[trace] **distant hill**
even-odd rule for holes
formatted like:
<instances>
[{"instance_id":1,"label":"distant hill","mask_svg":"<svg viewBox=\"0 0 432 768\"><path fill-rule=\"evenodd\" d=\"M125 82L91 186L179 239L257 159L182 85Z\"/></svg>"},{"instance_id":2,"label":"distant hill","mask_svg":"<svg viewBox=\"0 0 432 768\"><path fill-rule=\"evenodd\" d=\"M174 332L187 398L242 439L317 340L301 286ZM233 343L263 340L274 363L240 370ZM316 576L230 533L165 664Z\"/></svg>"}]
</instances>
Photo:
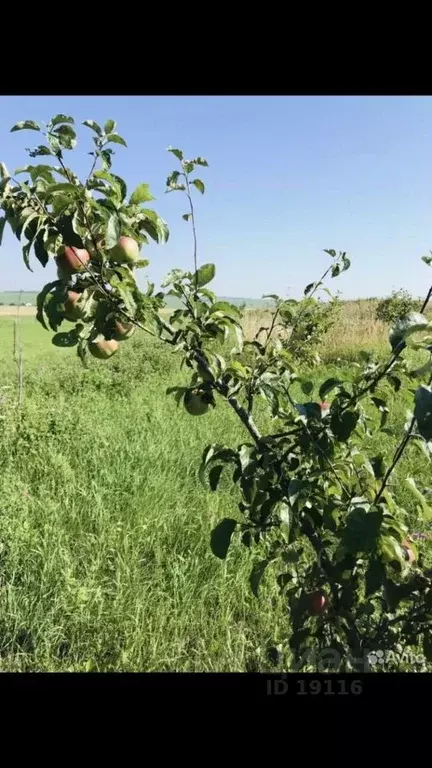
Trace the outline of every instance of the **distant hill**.
<instances>
[{"instance_id":1,"label":"distant hill","mask_svg":"<svg viewBox=\"0 0 432 768\"><path fill-rule=\"evenodd\" d=\"M221 300L229 301L229 302L238 306L245 304L246 307L255 308L259 308L269 306L269 300L233 297L217 297ZM20 298L20 291L5 291L0 293L0 304L7 305L13 304L18 305ZM21 303L24 305L28 303L35 305L36 303L37 292L28 291L23 291L21 295ZM180 302L175 298L177 297L168 296L166 302L168 307L176 308L180 306Z\"/></svg>"}]
</instances>

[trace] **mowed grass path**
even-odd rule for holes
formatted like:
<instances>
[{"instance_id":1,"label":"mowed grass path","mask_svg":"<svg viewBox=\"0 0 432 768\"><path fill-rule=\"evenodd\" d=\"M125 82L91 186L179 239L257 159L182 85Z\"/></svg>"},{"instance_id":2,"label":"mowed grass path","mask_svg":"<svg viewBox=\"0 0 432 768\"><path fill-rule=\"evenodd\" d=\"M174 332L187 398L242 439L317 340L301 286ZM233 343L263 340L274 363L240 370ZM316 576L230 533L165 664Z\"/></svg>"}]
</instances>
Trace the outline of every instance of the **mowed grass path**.
<instances>
[{"instance_id":1,"label":"mowed grass path","mask_svg":"<svg viewBox=\"0 0 432 768\"><path fill-rule=\"evenodd\" d=\"M258 671L267 667L262 648L287 634L285 607L269 571L257 600L250 592L248 576L259 551L250 552L235 542L225 563L213 557L209 545L211 528L225 516L237 516L237 491L228 487L213 495L198 483L197 472L203 448L212 441L235 445L249 438L225 402L204 417L192 418L165 393L166 387L186 381L179 369L180 357L142 334L122 346L121 352L106 363L90 360L90 370L84 371L74 351L52 347L51 335L39 327L34 318L21 318L20 328L24 365L24 401L21 415L16 410L16 367L12 359L13 319L0 318L0 398L7 397L0 406L0 670L98 671ZM415 508L401 481L409 473L427 480L429 472L416 452L411 452L399 471L399 492L413 521ZM377 450L392 450L392 439L379 433L371 439ZM341 364L324 366L314 374L319 382L339 371ZM396 408L394 422L403 423L410 397Z\"/></svg>"}]
</instances>

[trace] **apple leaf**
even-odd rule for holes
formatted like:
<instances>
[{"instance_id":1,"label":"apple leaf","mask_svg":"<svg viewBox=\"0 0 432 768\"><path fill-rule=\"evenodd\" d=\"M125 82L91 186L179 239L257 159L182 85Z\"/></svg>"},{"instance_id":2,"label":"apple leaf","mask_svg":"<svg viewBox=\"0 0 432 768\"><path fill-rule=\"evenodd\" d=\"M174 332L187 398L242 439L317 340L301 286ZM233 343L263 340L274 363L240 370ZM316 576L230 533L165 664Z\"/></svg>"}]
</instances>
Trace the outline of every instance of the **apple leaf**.
<instances>
[{"instance_id":1,"label":"apple leaf","mask_svg":"<svg viewBox=\"0 0 432 768\"><path fill-rule=\"evenodd\" d=\"M225 518L211 531L211 541L210 543L213 554L220 559L225 559L231 542L231 538L237 525L237 521L229 518Z\"/></svg>"},{"instance_id":2,"label":"apple leaf","mask_svg":"<svg viewBox=\"0 0 432 768\"><path fill-rule=\"evenodd\" d=\"M419 431L422 437L427 441L432 440L432 392L430 387L422 385L416 391L414 401L415 402L414 415L417 421Z\"/></svg>"},{"instance_id":3,"label":"apple leaf","mask_svg":"<svg viewBox=\"0 0 432 768\"><path fill-rule=\"evenodd\" d=\"M147 202L155 199L151 193L148 184L140 183L136 188L132 194L130 198L130 204L139 204L143 202Z\"/></svg>"},{"instance_id":4,"label":"apple leaf","mask_svg":"<svg viewBox=\"0 0 432 768\"><path fill-rule=\"evenodd\" d=\"M183 161L184 156L182 151L181 150L170 147L168 147L167 151L171 152L173 154L181 161Z\"/></svg>"},{"instance_id":5,"label":"apple leaf","mask_svg":"<svg viewBox=\"0 0 432 768\"><path fill-rule=\"evenodd\" d=\"M204 194L205 190L205 186L203 182L199 179L193 179L191 183L199 190L201 194Z\"/></svg>"},{"instance_id":6,"label":"apple leaf","mask_svg":"<svg viewBox=\"0 0 432 768\"><path fill-rule=\"evenodd\" d=\"M252 570L249 578L249 582L252 592L256 598L258 596L258 592L259 586L270 560L266 559L255 564Z\"/></svg>"},{"instance_id":7,"label":"apple leaf","mask_svg":"<svg viewBox=\"0 0 432 768\"><path fill-rule=\"evenodd\" d=\"M214 278L215 274L215 268L214 264L209 263L201 266L197 271L192 280L196 285L196 287L202 287L209 283Z\"/></svg>"},{"instance_id":8,"label":"apple leaf","mask_svg":"<svg viewBox=\"0 0 432 768\"><path fill-rule=\"evenodd\" d=\"M107 138L109 142L111 142L123 145L123 146L127 147L127 143L126 142L118 133L114 132L107 135Z\"/></svg>"},{"instance_id":9,"label":"apple leaf","mask_svg":"<svg viewBox=\"0 0 432 768\"><path fill-rule=\"evenodd\" d=\"M116 122L114 120L110 119L105 122L104 129L106 134L109 134L115 131L116 126Z\"/></svg>"},{"instance_id":10,"label":"apple leaf","mask_svg":"<svg viewBox=\"0 0 432 768\"><path fill-rule=\"evenodd\" d=\"M26 129L39 131L41 130L39 125L34 121L30 120L25 120L27 121L21 121L16 124L12 127L10 132L14 132Z\"/></svg>"},{"instance_id":11,"label":"apple leaf","mask_svg":"<svg viewBox=\"0 0 432 768\"><path fill-rule=\"evenodd\" d=\"M117 214L112 214L109 219L106 230L106 247L108 250L114 247L117 243L119 239L120 235L120 226Z\"/></svg>"},{"instance_id":12,"label":"apple leaf","mask_svg":"<svg viewBox=\"0 0 432 768\"><path fill-rule=\"evenodd\" d=\"M84 120L82 124L89 128L93 130L100 136L102 135L102 130L100 126L93 120Z\"/></svg>"},{"instance_id":13,"label":"apple leaf","mask_svg":"<svg viewBox=\"0 0 432 768\"><path fill-rule=\"evenodd\" d=\"M59 114L52 118L51 122L53 126L62 123L70 124L74 124L74 118L72 117L67 116L63 114L59 113Z\"/></svg>"}]
</instances>

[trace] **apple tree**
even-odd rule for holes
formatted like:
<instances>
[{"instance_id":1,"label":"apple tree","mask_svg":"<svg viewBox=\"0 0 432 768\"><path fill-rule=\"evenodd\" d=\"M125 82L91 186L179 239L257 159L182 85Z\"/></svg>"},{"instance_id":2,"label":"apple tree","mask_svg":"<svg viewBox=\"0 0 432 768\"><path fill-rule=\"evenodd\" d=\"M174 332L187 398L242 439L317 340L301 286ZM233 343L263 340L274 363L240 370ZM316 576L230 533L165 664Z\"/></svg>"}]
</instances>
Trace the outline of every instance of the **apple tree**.
<instances>
[{"instance_id":1,"label":"apple tree","mask_svg":"<svg viewBox=\"0 0 432 768\"><path fill-rule=\"evenodd\" d=\"M180 149L169 148L179 165L167 178L167 192L181 192L188 207L182 217L192 226L193 271L172 270L158 292L151 283L144 292L137 284L136 271L150 263L140 255L150 238L160 244L168 239L168 226L149 204L153 198L146 182L129 192L125 181L113 172L114 145L127 146L111 119L101 126L92 120L83 121L94 139L88 176L81 181L66 160L77 144L74 118L59 113L43 126L29 119L14 126L11 131L32 130L42 142L28 152L32 162L10 173L3 163L0 167L0 235L7 223L22 245L23 258L29 270L31 253L43 266L55 258L58 278L41 289L37 303L37 320L53 334L54 345L74 347L85 366L89 355L108 359L138 328L175 348L191 375L187 386L168 389L192 416L203 416L223 400L233 409L245 429L245 440L238 446L212 444L204 448L199 474L202 483L215 492L225 473L239 489L238 515L223 519L212 532L210 545L215 556L224 560L234 540L258 553L249 581L255 595L266 573L271 573L286 601L289 632L279 648L285 665L305 670L317 668L314 659L327 657L328 668L349 671L366 669L368 654L375 649L419 649L432 662L432 572L425 565L405 521L406 515L392 484L393 474L406 451L420 450L425 462L430 462L432 450L432 326L425 314L432 291L431 287L419 312L411 311L397 319L389 334L389 358L377 362L367 356L349 380L333 377L316 384L300 359L306 336L311 349L329 322L328 311L320 313L319 293L351 265L346 253L327 248L328 265L320 279L307 285L300 301L272 295L271 319L250 342L243 339L241 310L227 301L219 301L209 286L215 275L214 264L199 264L193 195L205 193L205 183L195 174L208 165L204 157L186 158ZM388 432L390 393L413 392L412 411L392 455L370 455L368 439L373 429ZM424 490L410 477L406 482L425 521L432 519L432 511ZM167 295L176 296L181 305L165 322L160 313ZM423 352L426 364L415 370L404 353L409 347ZM268 407L271 429L260 424L258 398ZM64 320L74 322L73 330L61 330ZM293 391L303 392L302 403Z\"/></svg>"}]
</instances>

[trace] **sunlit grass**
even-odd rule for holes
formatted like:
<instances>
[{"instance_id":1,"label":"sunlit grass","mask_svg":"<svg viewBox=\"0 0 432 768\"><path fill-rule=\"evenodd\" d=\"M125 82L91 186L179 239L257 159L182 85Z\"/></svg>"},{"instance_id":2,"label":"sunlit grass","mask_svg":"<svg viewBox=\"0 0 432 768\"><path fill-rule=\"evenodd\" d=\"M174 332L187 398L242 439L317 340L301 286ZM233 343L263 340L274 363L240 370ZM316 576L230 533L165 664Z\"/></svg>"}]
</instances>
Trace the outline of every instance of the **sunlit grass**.
<instances>
[{"instance_id":1,"label":"sunlit grass","mask_svg":"<svg viewBox=\"0 0 432 768\"><path fill-rule=\"evenodd\" d=\"M105 670L254 671L267 666L261 649L287 632L285 610L269 570L258 600L250 593L248 578L253 562L260 556L234 543L225 563L215 559L209 548L211 527L225 516L237 516L236 491L227 485L218 493L207 492L196 479L202 449L212 441L235 445L249 438L230 407L222 401L204 417L192 418L165 393L168 386L186 381L179 369L180 357L142 333L123 345L120 354L105 363L91 360L89 370L84 372L73 350L57 349L33 318L22 318L19 329L24 365L22 413L16 409L16 366L13 360L13 319L0 319L0 670ZM429 471L420 455L412 449L396 474L396 490L412 521L416 518L413 501L403 482L408 473L428 481ZM357 310L352 309L343 336L356 349L384 343L385 333L371 325L364 332ZM312 373L317 383L341 370L350 376L348 361L323 365ZM409 393L396 399L390 422L401 426L411 402ZM371 451L392 453L394 438L378 433L371 438Z\"/></svg>"}]
</instances>

